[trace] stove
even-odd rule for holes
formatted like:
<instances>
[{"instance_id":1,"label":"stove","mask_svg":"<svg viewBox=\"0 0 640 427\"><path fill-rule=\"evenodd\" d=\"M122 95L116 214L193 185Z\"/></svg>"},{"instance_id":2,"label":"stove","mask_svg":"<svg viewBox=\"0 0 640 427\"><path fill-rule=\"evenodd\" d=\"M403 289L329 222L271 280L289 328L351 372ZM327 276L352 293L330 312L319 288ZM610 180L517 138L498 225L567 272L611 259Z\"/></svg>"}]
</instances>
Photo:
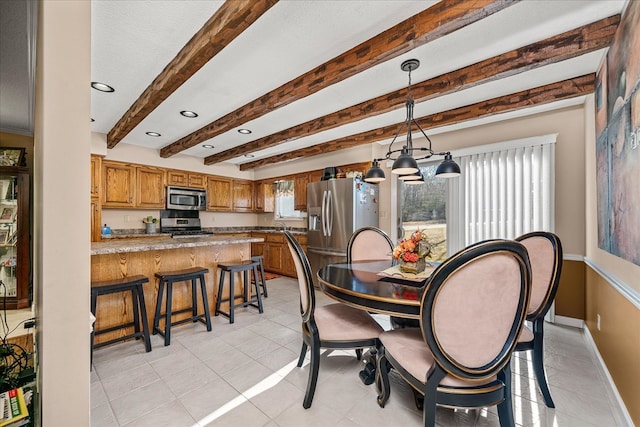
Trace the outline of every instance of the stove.
<instances>
[{"instance_id":1,"label":"stove","mask_svg":"<svg viewBox=\"0 0 640 427\"><path fill-rule=\"evenodd\" d=\"M202 230L198 211L166 210L162 210L160 213L160 221L161 231L165 233L171 233L171 238L195 237L212 235L212 232Z\"/></svg>"}]
</instances>

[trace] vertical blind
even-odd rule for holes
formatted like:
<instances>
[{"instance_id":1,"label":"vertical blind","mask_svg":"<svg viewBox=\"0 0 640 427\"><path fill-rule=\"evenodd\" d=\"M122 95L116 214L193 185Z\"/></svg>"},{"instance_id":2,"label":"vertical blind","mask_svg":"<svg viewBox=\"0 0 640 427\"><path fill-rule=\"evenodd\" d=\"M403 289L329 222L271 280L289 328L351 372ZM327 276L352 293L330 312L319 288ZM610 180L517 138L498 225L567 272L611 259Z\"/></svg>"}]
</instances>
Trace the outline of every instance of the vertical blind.
<instances>
[{"instance_id":1,"label":"vertical blind","mask_svg":"<svg viewBox=\"0 0 640 427\"><path fill-rule=\"evenodd\" d=\"M448 239L450 244L450 249L456 250L482 240L494 238L512 239L522 234L536 230L553 231L554 221L554 143L548 143L534 146L526 146L463 156L456 160L462 169L458 184L450 186L450 208L459 213L450 218L458 217L459 223L450 227Z\"/></svg>"}]
</instances>

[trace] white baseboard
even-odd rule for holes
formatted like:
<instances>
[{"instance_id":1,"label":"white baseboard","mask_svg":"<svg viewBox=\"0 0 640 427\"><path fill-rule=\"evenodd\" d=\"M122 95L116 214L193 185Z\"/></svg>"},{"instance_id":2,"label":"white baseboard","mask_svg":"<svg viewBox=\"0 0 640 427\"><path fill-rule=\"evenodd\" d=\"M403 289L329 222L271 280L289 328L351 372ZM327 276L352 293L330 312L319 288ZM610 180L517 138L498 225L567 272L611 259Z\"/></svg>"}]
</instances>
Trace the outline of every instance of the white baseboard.
<instances>
[{"instance_id":1,"label":"white baseboard","mask_svg":"<svg viewBox=\"0 0 640 427\"><path fill-rule=\"evenodd\" d=\"M595 353L613 392L614 396L618 403L619 413L622 417L622 422L626 423L627 426L634 427L633 421L618 390L600 353L592 336L588 327L584 327L583 330L588 343L590 344L594 352Z\"/></svg>"},{"instance_id":2,"label":"white baseboard","mask_svg":"<svg viewBox=\"0 0 640 427\"><path fill-rule=\"evenodd\" d=\"M553 315L553 323L555 324L572 327L576 328L583 329L585 324L583 320L564 316L557 315Z\"/></svg>"}]
</instances>

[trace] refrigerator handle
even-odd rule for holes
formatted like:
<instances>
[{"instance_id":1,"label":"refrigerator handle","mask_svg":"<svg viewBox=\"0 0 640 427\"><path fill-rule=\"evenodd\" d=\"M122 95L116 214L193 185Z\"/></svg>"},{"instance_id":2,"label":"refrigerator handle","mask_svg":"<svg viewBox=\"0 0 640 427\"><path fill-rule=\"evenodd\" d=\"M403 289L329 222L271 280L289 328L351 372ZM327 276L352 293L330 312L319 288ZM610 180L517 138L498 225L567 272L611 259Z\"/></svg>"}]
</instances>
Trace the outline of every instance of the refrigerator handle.
<instances>
[{"instance_id":1,"label":"refrigerator handle","mask_svg":"<svg viewBox=\"0 0 640 427\"><path fill-rule=\"evenodd\" d=\"M326 226L326 215L325 211L326 207L326 198L327 192L323 191L322 201L321 212L321 220L323 236L327 237Z\"/></svg>"},{"instance_id":2,"label":"refrigerator handle","mask_svg":"<svg viewBox=\"0 0 640 427\"><path fill-rule=\"evenodd\" d=\"M327 225L328 223L327 232L327 236L331 236L332 234L333 222L333 211L332 194L330 190L328 191L327 200Z\"/></svg>"}]
</instances>

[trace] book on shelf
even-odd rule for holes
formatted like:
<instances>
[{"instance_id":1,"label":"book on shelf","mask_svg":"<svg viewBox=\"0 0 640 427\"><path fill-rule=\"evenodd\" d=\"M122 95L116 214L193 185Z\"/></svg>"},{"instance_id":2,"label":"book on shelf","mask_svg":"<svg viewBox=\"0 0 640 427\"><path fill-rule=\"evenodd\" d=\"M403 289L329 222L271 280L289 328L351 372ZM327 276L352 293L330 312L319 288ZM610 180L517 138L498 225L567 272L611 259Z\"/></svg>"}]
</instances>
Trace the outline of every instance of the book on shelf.
<instances>
[{"instance_id":1,"label":"book on shelf","mask_svg":"<svg viewBox=\"0 0 640 427\"><path fill-rule=\"evenodd\" d=\"M19 421L26 419L29 416L23 390L22 388L16 388L0 394L0 427L12 425L12 426L23 425Z\"/></svg>"}]
</instances>

